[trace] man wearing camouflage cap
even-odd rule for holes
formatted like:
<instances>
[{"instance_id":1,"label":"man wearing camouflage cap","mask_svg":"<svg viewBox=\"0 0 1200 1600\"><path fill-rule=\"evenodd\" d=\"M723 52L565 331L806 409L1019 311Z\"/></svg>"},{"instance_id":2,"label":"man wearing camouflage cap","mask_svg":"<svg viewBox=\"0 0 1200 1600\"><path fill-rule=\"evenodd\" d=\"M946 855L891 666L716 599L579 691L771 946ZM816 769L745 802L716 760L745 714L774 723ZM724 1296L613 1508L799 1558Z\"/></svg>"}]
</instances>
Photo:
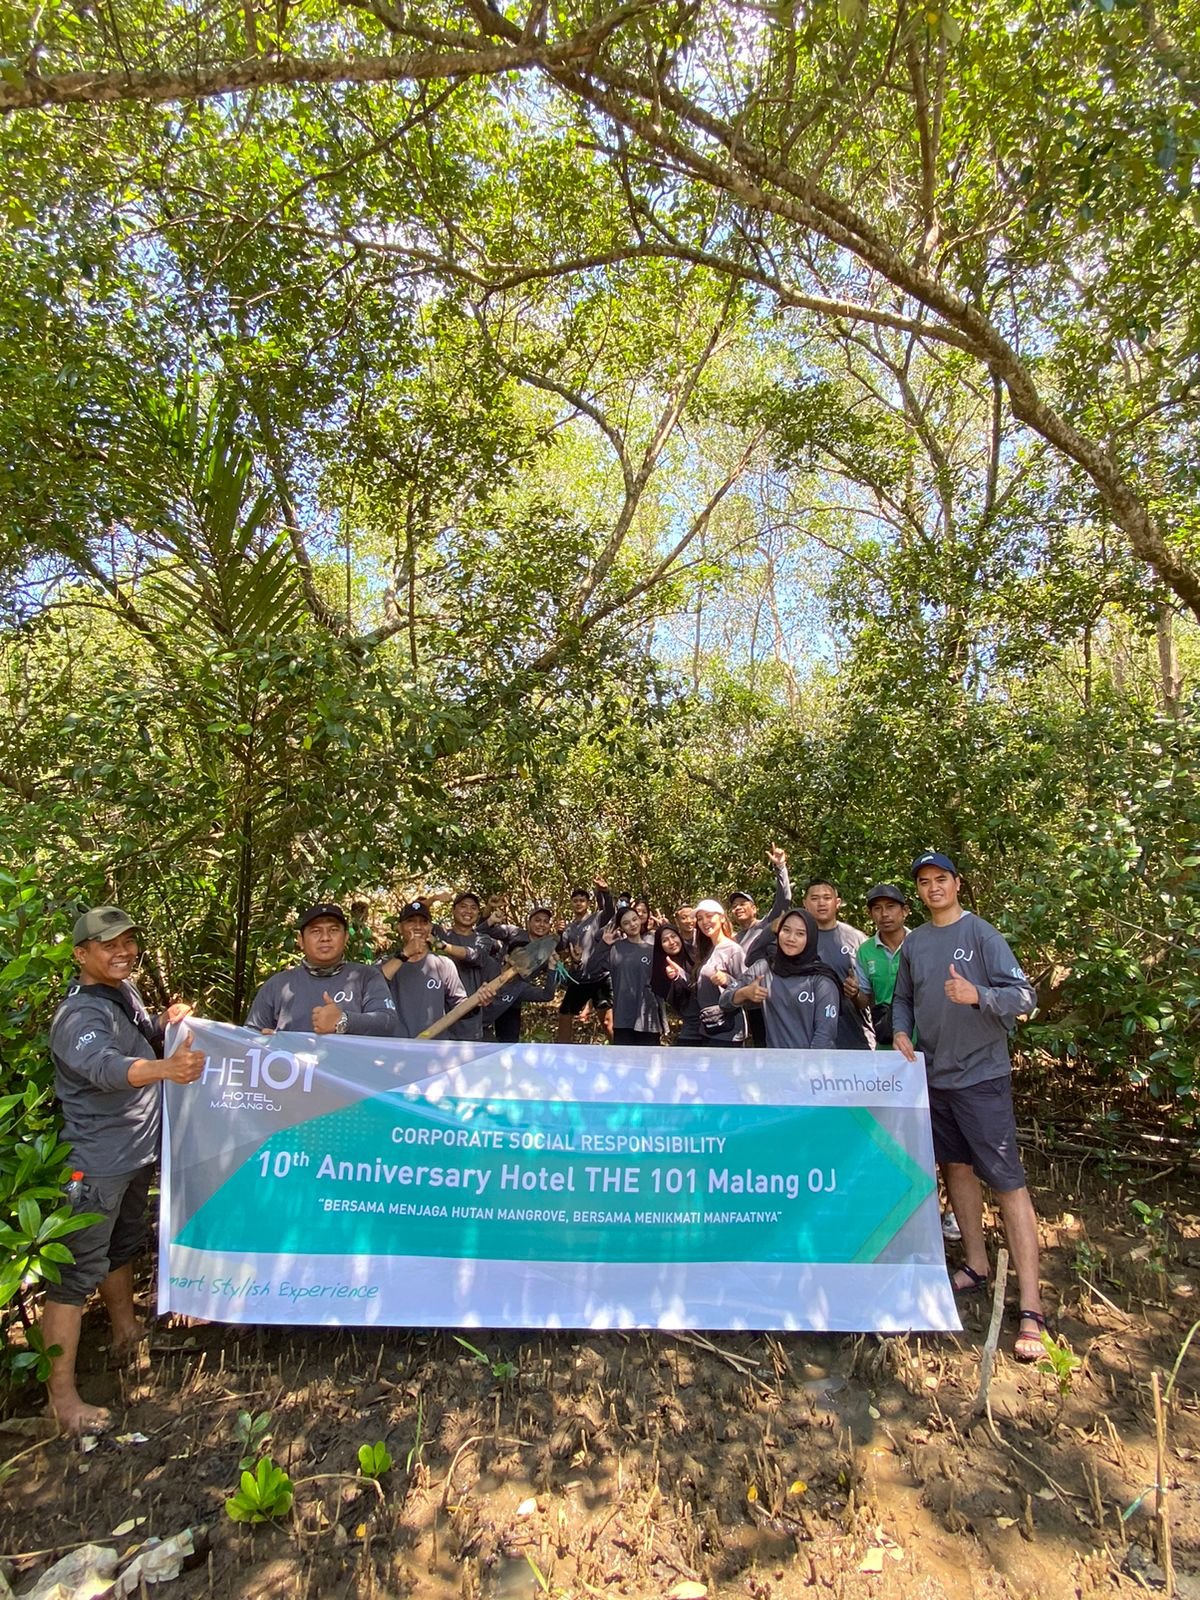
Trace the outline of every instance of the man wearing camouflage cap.
<instances>
[{"instance_id":1,"label":"man wearing camouflage cap","mask_svg":"<svg viewBox=\"0 0 1200 1600\"><path fill-rule=\"evenodd\" d=\"M171 1055L163 1057L164 1025L184 1020L191 1008L177 1001L161 1017L152 1017L130 979L140 957L134 921L115 906L101 906L79 917L73 927L74 956L80 973L51 1021L50 1046L55 1066L55 1084L74 1175L70 1192L76 1211L99 1214L99 1221L68 1236L74 1262L62 1268L59 1283L48 1283L41 1331L46 1349L58 1347L47 1382L51 1409L64 1433L100 1432L110 1423L107 1410L83 1403L76 1385L76 1364L83 1308L93 1289L98 1288L113 1327L113 1350L132 1349L144 1334L133 1301L133 1261L146 1243L146 1205L150 1181L159 1150L162 1081L193 1084L201 1074L205 1058L186 1033Z\"/></svg>"}]
</instances>

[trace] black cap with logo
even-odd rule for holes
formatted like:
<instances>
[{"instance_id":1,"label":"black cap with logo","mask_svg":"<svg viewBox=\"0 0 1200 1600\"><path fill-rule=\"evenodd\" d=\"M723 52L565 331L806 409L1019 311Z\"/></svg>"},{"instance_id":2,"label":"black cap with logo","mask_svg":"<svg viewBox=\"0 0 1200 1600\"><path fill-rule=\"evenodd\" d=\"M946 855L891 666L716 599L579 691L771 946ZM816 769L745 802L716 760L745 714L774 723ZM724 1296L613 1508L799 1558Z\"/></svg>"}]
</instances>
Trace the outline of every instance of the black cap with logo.
<instances>
[{"instance_id":1,"label":"black cap with logo","mask_svg":"<svg viewBox=\"0 0 1200 1600\"><path fill-rule=\"evenodd\" d=\"M348 927L346 915L339 904L328 902L323 902L312 905L304 911L299 919L297 926L300 931L319 918L325 917L334 919Z\"/></svg>"}]
</instances>

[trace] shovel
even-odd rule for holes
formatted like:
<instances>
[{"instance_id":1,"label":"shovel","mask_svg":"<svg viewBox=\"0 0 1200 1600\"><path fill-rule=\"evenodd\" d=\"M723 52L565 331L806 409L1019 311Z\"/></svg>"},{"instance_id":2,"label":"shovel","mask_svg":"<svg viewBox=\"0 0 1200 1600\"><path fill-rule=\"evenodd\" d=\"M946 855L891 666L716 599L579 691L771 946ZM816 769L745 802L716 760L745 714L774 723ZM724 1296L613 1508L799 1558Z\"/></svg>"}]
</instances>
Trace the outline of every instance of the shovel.
<instances>
[{"instance_id":1,"label":"shovel","mask_svg":"<svg viewBox=\"0 0 1200 1600\"><path fill-rule=\"evenodd\" d=\"M553 956L558 942L554 935L548 935L511 952L503 969L496 979L487 982L502 985L514 976L529 978ZM421 1039L432 1038L443 1033L458 1020L482 1004L481 988L416 1036Z\"/></svg>"}]
</instances>

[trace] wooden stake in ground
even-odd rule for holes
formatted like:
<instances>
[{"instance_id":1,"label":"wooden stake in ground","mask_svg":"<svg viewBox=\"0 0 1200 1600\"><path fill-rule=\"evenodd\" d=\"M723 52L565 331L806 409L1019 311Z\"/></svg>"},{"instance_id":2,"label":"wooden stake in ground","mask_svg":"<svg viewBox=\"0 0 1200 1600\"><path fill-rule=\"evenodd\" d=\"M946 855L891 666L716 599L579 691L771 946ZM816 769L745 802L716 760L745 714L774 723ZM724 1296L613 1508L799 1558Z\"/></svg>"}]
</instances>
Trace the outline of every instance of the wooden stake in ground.
<instances>
[{"instance_id":1,"label":"wooden stake in ground","mask_svg":"<svg viewBox=\"0 0 1200 1600\"><path fill-rule=\"evenodd\" d=\"M974 1406L974 1414L989 1414L989 1390L999 1338L1003 1315L1009 1259L1007 1248L1001 1248L998 1253L993 1301L990 1323L982 1354L979 1385Z\"/></svg>"},{"instance_id":2,"label":"wooden stake in ground","mask_svg":"<svg viewBox=\"0 0 1200 1600\"><path fill-rule=\"evenodd\" d=\"M1165 1600L1173 1600L1175 1589L1168 1508L1165 1414L1160 1391L1159 1373L1155 1370L1151 1376L1156 1436L1156 1522L1159 1560L1165 1575Z\"/></svg>"}]
</instances>

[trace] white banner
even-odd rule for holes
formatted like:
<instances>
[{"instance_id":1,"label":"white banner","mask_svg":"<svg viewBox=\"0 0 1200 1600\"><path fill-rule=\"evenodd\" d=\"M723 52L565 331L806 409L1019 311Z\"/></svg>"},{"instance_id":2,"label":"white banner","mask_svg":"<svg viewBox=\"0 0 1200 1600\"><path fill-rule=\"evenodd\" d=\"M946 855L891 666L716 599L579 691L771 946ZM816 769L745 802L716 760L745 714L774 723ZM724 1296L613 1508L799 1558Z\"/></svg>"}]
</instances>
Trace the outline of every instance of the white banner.
<instances>
[{"instance_id":1,"label":"white banner","mask_svg":"<svg viewBox=\"0 0 1200 1600\"><path fill-rule=\"evenodd\" d=\"M956 1330L960 1325L944 1262L923 1068L892 1053L566 1047L255 1033L189 1018L188 1026L208 1058L200 1084L167 1087L159 1308L214 1320L266 1324L877 1331Z\"/></svg>"}]
</instances>

